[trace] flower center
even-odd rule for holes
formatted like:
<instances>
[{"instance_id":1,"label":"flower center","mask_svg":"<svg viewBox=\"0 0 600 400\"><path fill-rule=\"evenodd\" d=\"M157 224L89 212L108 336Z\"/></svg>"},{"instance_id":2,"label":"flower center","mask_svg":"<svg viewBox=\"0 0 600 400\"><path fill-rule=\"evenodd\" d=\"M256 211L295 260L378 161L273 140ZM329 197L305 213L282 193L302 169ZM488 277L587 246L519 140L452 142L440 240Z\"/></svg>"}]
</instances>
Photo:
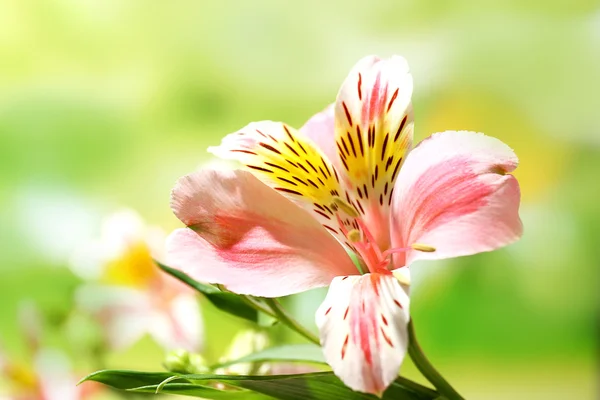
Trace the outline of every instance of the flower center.
<instances>
[{"instance_id":1,"label":"flower center","mask_svg":"<svg viewBox=\"0 0 600 400\"><path fill-rule=\"evenodd\" d=\"M152 259L150 250L145 243L140 242L132 244L118 257L108 263L103 279L108 283L139 288L144 288L149 286L159 275L159 271Z\"/></svg>"},{"instance_id":2,"label":"flower center","mask_svg":"<svg viewBox=\"0 0 600 400\"><path fill-rule=\"evenodd\" d=\"M403 253L411 250L415 250L423 252L433 252L437 250L433 247L428 245L418 243L414 243L407 247L397 248L392 248L382 251L379 247L372 233L370 232L368 227L358 213L354 212L353 207L346 203L341 198L335 197L335 203L344 212L355 219L360 229L352 229L348 230L341 221L341 219L338 215L339 224L343 234L347 237L354 247L360 258L371 273L385 273L389 271L391 260L391 256L396 253Z\"/></svg>"}]
</instances>

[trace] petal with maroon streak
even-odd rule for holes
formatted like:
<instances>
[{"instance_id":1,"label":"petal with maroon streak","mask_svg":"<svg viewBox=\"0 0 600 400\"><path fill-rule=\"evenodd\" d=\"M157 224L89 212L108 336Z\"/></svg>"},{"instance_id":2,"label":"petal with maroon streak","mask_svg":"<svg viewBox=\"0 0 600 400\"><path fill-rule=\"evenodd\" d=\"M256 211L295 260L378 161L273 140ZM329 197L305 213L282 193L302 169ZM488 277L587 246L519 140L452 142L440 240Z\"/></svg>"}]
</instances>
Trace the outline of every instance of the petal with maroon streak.
<instances>
[{"instance_id":1,"label":"petal with maroon streak","mask_svg":"<svg viewBox=\"0 0 600 400\"><path fill-rule=\"evenodd\" d=\"M356 268L344 249L310 214L263 183L246 170L223 171L203 170L181 178L173 190L171 206L177 217L190 228L178 229L167 238L167 263L187 273L199 281L222 284L234 292L269 297L276 297L296 293L316 287L328 285L335 276L356 273Z\"/></svg>"},{"instance_id":2,"label":"petal with maroon streak","mask_svg":"<svg viewBox=\"0 0 600 400\"><path fill-rule=\"evenodd\" d=\"M383 274L375 273L358 276L338 277L333 280L326 298L316 313L316 322L318 326L325 357L336 375L348 386L354 390L379 395L396 379L402 362L407 351L408 341L407 326L409 319L409 297L391 273Z\"/></svg>"},{"instance_id":3,"label":"petal with maroon streak","mask_svg":"<svg viewBox=\"0 0 600 400\"><path fill-rule=\"evenodd\" d=\"M339 197L343 198L347 197L340 183L339 172L321 150L308 136L281 122L261 121L251 123L238 131L223 138L219 146L209 148L209 151L221 158L237 160L246 166L248 170L262 181L310 212L327 229L343 243L352 248L343 232L351 229L352 220L343 213L339 213L335 198Z\"/></svg>"},{"instance_id":4,"label":"petal with maroon streak","mask_svg":"<svg viewBox=\"0 0 600 400\"><path fill-rule=\"evenodd\" d=\"M361 59L350 72L344 82L338 94L335 106L335 139L342 180L351 196L350 202L359 210L380 248L387 248L389 244L389 210L394 183L403 161L412 144L413 132L413 115L411 101L413 82L406 60L398 55L385 60L374 56Z\"/></svg>"},{"instance_id":5,"label":"petal with maroon streak","mask_svg":"<svg viewBox=\"0 0 600 400\"><path fill-rule=\"evenodd\" d=\"M520 192L517 180L509 173L516 168L518 160L513 151L500 140L478 133L462 131L458 132L451 131L435 134L425 140L410 153L398 177L394 190L391 219L393 248L409 247L414 243L421 243L436 248L435 252L420 252L412 249L406 254L394 254L394 265L397 269L418 259L437 259L467 255L496 249L517 240L522 235L522 226L518 212L520 200Z\"/></svg>"}]
</instances>

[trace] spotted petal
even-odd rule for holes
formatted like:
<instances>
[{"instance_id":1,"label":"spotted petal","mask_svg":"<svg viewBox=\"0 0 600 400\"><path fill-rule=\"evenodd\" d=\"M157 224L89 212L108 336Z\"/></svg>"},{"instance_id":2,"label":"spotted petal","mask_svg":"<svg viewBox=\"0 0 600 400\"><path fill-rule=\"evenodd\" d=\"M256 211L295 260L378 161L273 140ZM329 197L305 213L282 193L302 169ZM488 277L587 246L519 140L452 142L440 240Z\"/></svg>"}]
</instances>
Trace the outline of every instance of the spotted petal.
<instances>
[{"instance_id":1,"label":"spotted petal","mask_svg":"<svg viewBox=\"0 0 600 400\"><path fill-rule=\"evenodd\" d=\"M345 186L354 199L354 204L360 212L371 229L380 248L387 248L389 244L388 216L394 182L404 159L412 143L413 131L413 117L411 101L413 83L406 59L395 55L386 61L372 55L359 61L351 71L341 87L335 106L335 138L340 162L343 166L341 178Z\"/></svg>"},{"instance_id":2,"label":"spotted petal","mask_svg":"<svg viewBox=\"0 0 600 400\"><path fill-rule=\"evenodd\" d=\"M350 226L354 222L350 216L338 210L335 198L345 197L340 182L338 172L322 151L306 136L281 122L263 121L251 123L239 131L226 136L218 147L212 147L208 150L219 157L238 160L246 166L248 170L264 182L308 211L341 242L352 248L343 233L346 225Z\"/></svg>"},{"instance_id":3,"label":"spotted petal","mask_svg":"<svg viewBox=\"0 0 600 400\"><path fill-rule=\"evenodd\" d=\"M187 273L199 281L223 284L234 292L271 297L281 296L299 292L315 287L328 285L335 276L356 273L356 268L342 246L307 212L261 182L249 172L240 170L228 171L203 170L181 178L173 190L171 207L178 218L191 228L178 229L167 239L167 263Z\"/></svg>"},{"instance_id":4,"label":"spotted petal","mask_svg":"<svg viewBox=\"0 0 600 400\"><path fill-rule=\"evenodd\" d=\"M392 238L394 247L408 247L414 243L421 243L436 248L435 252L420 252L411 250L406 254L394 254L394 267L407 265L418 259L438 259L472 254L496 249L517 240L522 235L522 225L518 214L520 195L518 181L509 173L516 168L518 160L513 151L499 140L479 133L450 131L435 134L421 143L409 155L399 175L395 186L392 208Z\"/></svg>"},{"instance_id":5,"label":"spotted petal","mask_svg":"<svg viewBox=\"0 0 600 400\"><path fill-rule=\"evenodd\" d=\"M407 326L409 319L409 298L396 279L390 274L380 274L376 273L359 276L338 277L334 279L324 301L317 311L316 319L326 360L332 368L335 374L348 386L354 390L379 395L397 378L400 366L407 351L408 341Z\"/></svg>"}]
</instances>

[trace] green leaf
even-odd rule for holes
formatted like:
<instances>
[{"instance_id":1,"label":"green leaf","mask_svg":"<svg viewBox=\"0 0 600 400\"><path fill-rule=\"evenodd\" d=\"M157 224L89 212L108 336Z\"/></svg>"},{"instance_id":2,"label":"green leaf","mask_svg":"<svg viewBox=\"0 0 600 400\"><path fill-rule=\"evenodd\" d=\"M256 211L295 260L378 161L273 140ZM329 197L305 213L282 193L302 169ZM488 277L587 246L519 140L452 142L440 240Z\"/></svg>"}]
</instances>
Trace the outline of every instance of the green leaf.
<instances>
[{"instance_id":1,"label":"green leaf","mask_svg":"<svg viewBox=\"0 0 600 400\"><path fill-rule=\"evenodd\" d=\"M168 383L157 392L158 385L144 386L127 390L132 392L153 393L159 393L176 394L193 397L197 397L214 400L267 400L272 398L263 394L245 390L220 390L213 388L196 384L184 383Z\"/></svg>"},{"instance_id":2,"label":"green leaf","mask_svg":"<svg viewBox=\"0 0 600 400\"><path fill-rule=\"evenodd\" d=\"M383 397L385 399L389 399L404 398L401 396L406 396L407 391L414 397L405 397L408 398L423 400L439 399L440 395L434 390L402 377L398 377L387 389Z\"/></svg>"},{"instance_id":3,"label":"green leaf","mask_svg":"<svg viewBox=\"0 0 600 400\"><path fill-rule=\"evenodd\" d=\"M122 370L102 370L90 374L83 378L79 383L80 384L86 381L96 381L113 387L119 389L128 389L142 386L153 385L158 385L173 376L179 376L179 374L167 372L145 372Z\"/></svg>"},{"instance_id":4,"label":"green leaf","mask_svg":"<svg viewBox=\"0 0 600 400\"><path fill-rule=\"evenodd\" d=\"M241 363L274 361L278 362L282 361L293 362L303 362L310 363L327 364L324 358L321 347L311 344L300 344L296 345L286 345L268 348L264 350L242 357L238 359L229 361L213 366L213 369Z\"/></svg>"},{"instance_id":5,"label":"green leaf","mask_svg":"<svg viewBox=\"0 0 600 400\"><path fill-rule=\"evenodd\" d=\"M297 375L249 376L230 376L217 378L222 382L252 390L283 400L327 400L331 399L348 400L375 400L377 396L353 391L346 386L331 372L323 372ZM436 392L429 393L425 391L421 392L403 385L394 383L384 394L382 400L430 400L439 396ZM197 379L198 377L187 376L191 379Z\"/></svg>"},{"instance_id":6,"label":"green leaf","mask_svg":"<svg viewBox=\"0 0 600 400\"><path fill-rule=\"evenodd\" d=\"M198 282L193 279L183 272L160 263L156 262L161 269L204 295L212 304L221 310L236 316L256 323L258 319L258 311L243 301L240 296L232 293L222 291L210 285Z\"/></svg>"},{"instance_id":7,"label":"green leaf","mask_svg":"<svg viewBox=\"0 0 600 400\"><path fill-rule=\"evenodd\" d=\"M178 376L189 383L173 382L165 383L160 392L183 394L191 396L201 396L206 398L225 399L237 397L214 397L218 396L237 396L240 392L224 390L216 394L215 389L206 386L206 382L219 382L245 389L283 400L328 400L332 399L349 400L376 400L376 396L355 392L348 388L331 372L327 372L293 375L278 375L244 376L203 374L183 375L167 373L152 373L128 371L107 370L97 372L86 377L82 381L91 380L103 383L121 389L132 389L136 391L155 391L164 380L172 376ZM437 392L400 377L383 395L383 400L431 400L440 396Z\"/></svg>"}]
</instances>

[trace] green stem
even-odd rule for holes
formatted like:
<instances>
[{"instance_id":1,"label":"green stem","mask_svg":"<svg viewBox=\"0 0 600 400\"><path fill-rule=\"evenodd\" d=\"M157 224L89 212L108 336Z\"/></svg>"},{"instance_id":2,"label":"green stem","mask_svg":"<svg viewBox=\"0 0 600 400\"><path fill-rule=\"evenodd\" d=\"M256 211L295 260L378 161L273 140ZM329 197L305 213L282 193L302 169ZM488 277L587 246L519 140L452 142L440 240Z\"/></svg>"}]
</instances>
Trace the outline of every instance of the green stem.
<instances>
[{"instance_id":1,"label":"green stem","mask_svg":"<svg viewBox=\"0 0 600 400\"><path fill-rule=\"evenodd\" d=\"M264 306L261 302L256 300L253 296L247 295L239 295L239 298L245 303L256 310L272 317L276 319L276 315L268 308ZM236 294L228 290L225 286L220 284L215 285L220 291Z\"/></svg>"},{"instance_id":2,"label":"green stem","mask_svg":"<svg viewBox=\"0 0 600 400\"><path fill-rule=\"evenodd\" d=\"M398 384L402 386L411 390L427 396L432 399L439 399L439 393L432 389L415 382L403 377L399 376L393 384Z\"/></svg>"},{"instance_id":3,"label":"green stem","mask_svg":"<svg viewBox=\"0 0 600 400\"><path fill-rule=\"evenodd\" d=\"M266 304L269 305L276 317L278 319L292 329L312 342L316 344L320 345L320 341L318 337L308 330L292 317L281 305L277 299L267 298L269 299L265 299Z\"/></svg>"},{"instance_id":4,"label":"green stem","mask_svg":"<svg viewBox=\"0 0 600 400\"><path fill-rule=\"evenodd\" d=\"M443 377L432 365L425 355L417 340L412 319L411 320L408 325L409 341L409 355L416 366L424 377L428 379L443 397L449 400L465 400Z\"/></svg>"},{"instance_id":5,"label":"green stem","mask_svg":"<svg viewBox=\"0 0 600 400\"><path fill-rule=\"evenodd\" d=\"M276 318L278 318L277 317L274 312L250 296L245 295L241 295L240 298L247 304L258 311L263 313L271 317Z\"/></svg>"}]
</instances>

